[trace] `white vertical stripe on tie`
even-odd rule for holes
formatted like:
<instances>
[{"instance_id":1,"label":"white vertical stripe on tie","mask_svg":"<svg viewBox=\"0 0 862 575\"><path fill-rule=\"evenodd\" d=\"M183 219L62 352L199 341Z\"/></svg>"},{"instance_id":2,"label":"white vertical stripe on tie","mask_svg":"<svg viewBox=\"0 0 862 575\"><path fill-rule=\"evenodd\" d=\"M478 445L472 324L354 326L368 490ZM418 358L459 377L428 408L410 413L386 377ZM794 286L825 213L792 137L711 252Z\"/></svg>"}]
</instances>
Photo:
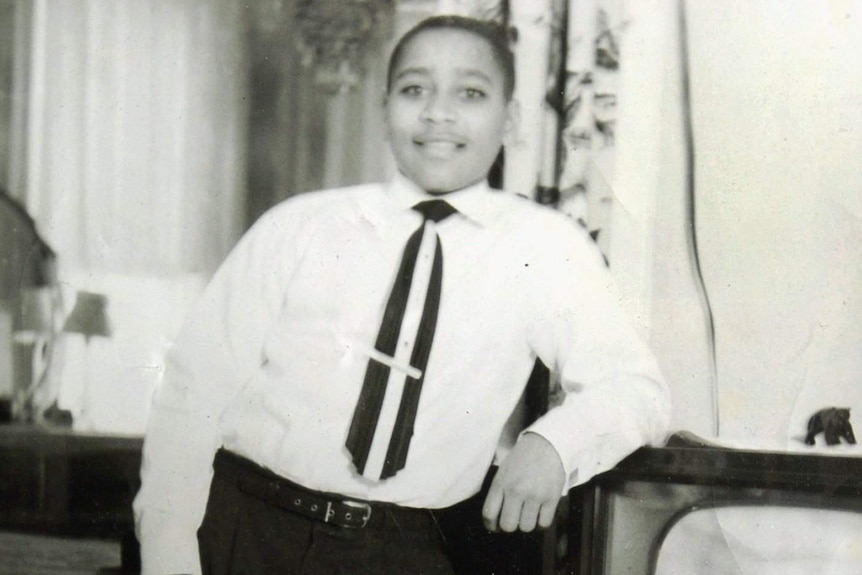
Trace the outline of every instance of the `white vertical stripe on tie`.
<instances>
[{"instance_id":1,"label":"white vertical stripe on tie","mask_svg":"<svg viewBox=\"0 0 862 575\"><path fill-rule=\"evenodd\" d=\"M427 220L419 250L404 317L394 358L394 364L409 365L417 335L424 305L429 286L437 239L436 224L432 220ZM367 461L364 476L372 478L380 478L400 405L406 379L406 375L399 370L390 370L385 396Z\"/></svg>"}]
</instances>

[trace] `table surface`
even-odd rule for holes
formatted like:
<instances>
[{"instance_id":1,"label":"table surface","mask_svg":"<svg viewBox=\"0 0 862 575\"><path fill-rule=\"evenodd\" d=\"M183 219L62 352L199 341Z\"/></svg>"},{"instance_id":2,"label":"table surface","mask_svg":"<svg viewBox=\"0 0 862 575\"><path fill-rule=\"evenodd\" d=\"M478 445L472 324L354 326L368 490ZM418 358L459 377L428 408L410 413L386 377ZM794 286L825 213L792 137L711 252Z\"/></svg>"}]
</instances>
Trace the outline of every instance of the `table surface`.
<instances>
[{"instance_id":1,"label":"table surface","mask_svg":"<svg viewBox=\"0 0 862 575\"><path fill-rule=\"evenodd\" d=\"M674 435L666 446L657 448L647 447L638 450L604 475L603 480L632 480L731 487L755 487L822 492L855 496L862 496L862 458L843 451L830 452L828 448L813 448L809 451L769 451L750 449L741 449L710 443L690 434Z\"/></svg>"},{"instance_id":2,"label":"table surface","mask_svg":"<svg viewBox=\"0 0 862 575\"><path fill-rule=\"evenodd\" d=\"M41 426L32 424L1 424L0 429L0 447L29 449L38 448L51 450L55 449L81 451L101 450L116 451L136 451L141 449L143 441L141 436L110 434L104 433L75 431L69 428Z\"/></svg>"}]
</instances>

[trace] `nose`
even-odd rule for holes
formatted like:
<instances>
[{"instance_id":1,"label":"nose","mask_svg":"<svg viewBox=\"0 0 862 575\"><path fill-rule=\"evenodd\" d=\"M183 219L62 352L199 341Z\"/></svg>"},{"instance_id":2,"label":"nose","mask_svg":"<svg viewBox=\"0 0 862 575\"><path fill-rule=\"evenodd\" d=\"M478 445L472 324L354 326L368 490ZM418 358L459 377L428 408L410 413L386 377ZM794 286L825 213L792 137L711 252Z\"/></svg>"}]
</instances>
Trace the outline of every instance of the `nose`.
<instances>
[{"instance_id":1,"label":"nose","mask_svg":"<svg viewBox=\"0 0 862 575\"><path fill-rule=\"evenodd\" d=\"M435 94L427 99L426 103L422 111L422 120L434 123L453 122L457 116L457 111L454 104L449 97L443 94Z\"/></svg>"}]
</instances>

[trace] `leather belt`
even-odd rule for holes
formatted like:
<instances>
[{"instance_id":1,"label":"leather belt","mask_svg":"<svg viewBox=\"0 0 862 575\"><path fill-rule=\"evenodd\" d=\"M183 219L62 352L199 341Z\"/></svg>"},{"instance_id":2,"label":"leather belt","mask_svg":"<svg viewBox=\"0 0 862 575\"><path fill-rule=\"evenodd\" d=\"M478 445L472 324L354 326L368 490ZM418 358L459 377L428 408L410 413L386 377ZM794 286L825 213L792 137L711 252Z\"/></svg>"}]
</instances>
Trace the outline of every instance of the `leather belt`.
<instances>
[{"instance_id":1,"label":"leather belt","mask_svg":"<svg viewBox=\"0 0 862 575\"><path fill-rule=\"evenodd\" d=\"M366 527L371 519L373 510L372 503L341 498L336 495L314 491L296 484L264 468L245 458L232 453L222 448L216 453L213 466L216 478L220 478L233 484L244 493L267 503L308 518L346 528L356 529Z\"/></svg>"}]
</instances>

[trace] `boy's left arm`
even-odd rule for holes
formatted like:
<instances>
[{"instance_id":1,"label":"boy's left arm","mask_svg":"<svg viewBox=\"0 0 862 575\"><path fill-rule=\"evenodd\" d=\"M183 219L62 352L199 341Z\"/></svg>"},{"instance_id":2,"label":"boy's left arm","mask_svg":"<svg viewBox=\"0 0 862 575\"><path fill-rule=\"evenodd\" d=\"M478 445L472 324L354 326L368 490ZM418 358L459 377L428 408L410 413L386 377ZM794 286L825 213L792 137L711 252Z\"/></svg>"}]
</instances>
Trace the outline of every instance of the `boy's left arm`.
<instances>
[{"instance_id":1,"label":"boy's left arm","mask_svg":"<svg viewBox=\"0 0 862 575\"><path fill-rule=\"evenodd\" d=\"M545 296L535 302L534 320L528 335L529 343L539 357L559 375L565 398L522 433L508 457L502 462L489 491L483 511L486 526L490 529L531 531L537 526L546 527L551 524L558 501L569 489L611 468L642 445L663 443L670 423L670 394L655 357L638 335L620 305L616 289L600 255L593 245L565 233L559 240L569 248L528 268L535 276L536 289Z\"/></svg>"}]
</instances>

